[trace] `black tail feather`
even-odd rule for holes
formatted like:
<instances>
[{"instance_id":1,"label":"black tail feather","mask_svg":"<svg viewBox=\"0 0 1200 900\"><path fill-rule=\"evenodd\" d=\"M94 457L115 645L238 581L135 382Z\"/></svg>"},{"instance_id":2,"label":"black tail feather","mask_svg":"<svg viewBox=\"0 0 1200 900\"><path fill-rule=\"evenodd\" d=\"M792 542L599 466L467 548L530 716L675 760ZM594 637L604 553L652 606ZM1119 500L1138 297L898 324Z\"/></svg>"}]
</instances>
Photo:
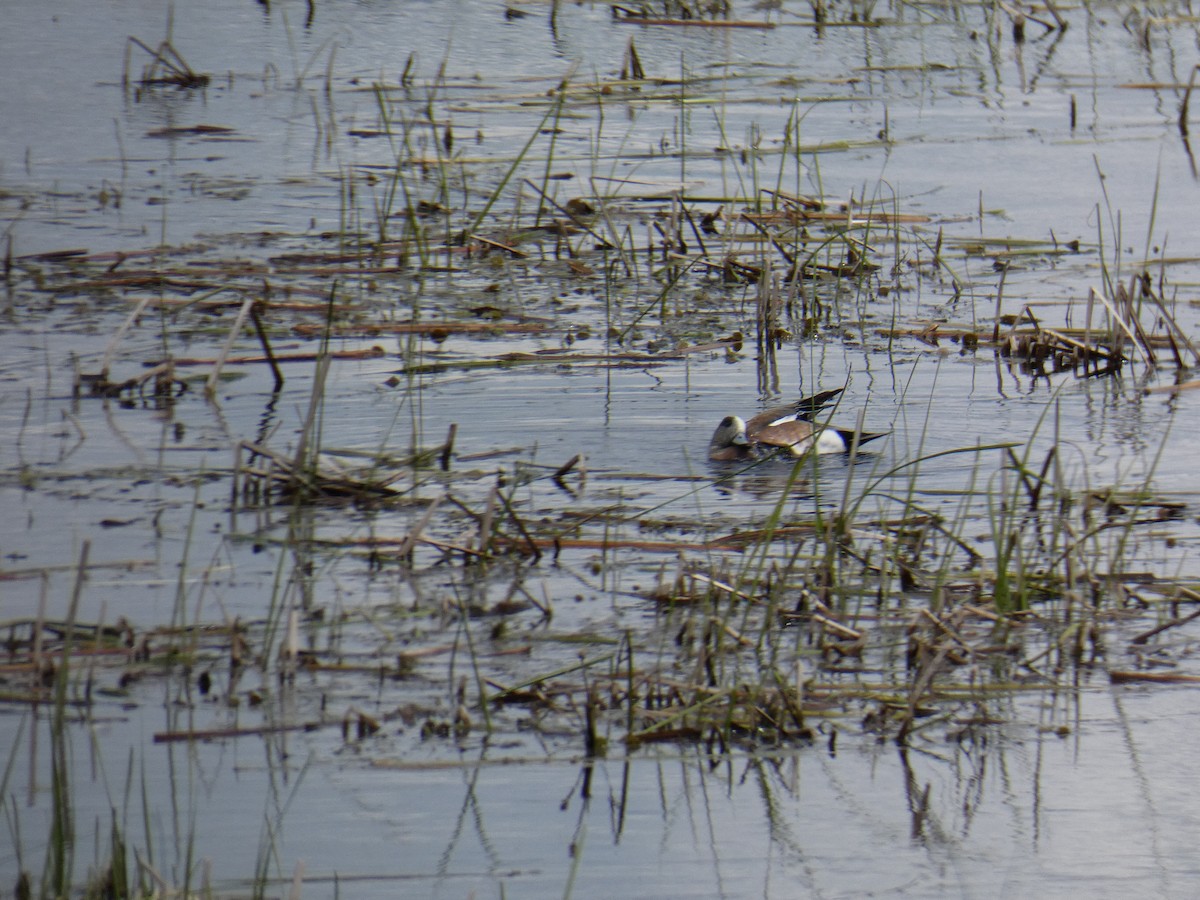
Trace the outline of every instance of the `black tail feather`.
<instances>
[{"instance_id":1,"label":"black tail feather","mask_svg":"<svg viewBox=\"0 0 1200 900\"><path fill-rule=\"evenodd\" d=\"M843 392L844 388L831 389L802 399L795 404L794 409L798 417L805 420L809 420Z\"/></svg>"},{"instance_id":2,"label":"black tail feather","mask_svg":"<svg viewBox=\"0 0 1200 900\"><path fill-rule=\"evenodd\" d=\"M890 432L873 433L864 431L858 434L858 441L860 446L870 441L887 436ZM842 437L848 449L852 446L855 436L855 431L851 429L834 429Z\"/></svg>"}]
</instances>

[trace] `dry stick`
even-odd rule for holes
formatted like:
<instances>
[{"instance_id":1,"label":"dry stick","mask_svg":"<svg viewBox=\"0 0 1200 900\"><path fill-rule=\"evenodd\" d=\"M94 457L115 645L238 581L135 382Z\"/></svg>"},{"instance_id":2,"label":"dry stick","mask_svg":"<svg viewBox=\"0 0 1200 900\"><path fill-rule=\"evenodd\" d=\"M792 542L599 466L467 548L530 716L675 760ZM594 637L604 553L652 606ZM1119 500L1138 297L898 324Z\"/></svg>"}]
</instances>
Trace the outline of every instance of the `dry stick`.
<instances>
[{"instance_id":1,"label":"dry stick","mask_svg":"<svg viewBox=\"0 0 1200 900\"><path fill-rule=\"evenodd\" d=\"M111 365L111 361L118 345L134 322L139 318L152 298L147 297L141 300L118 329L106 348L101 364L101 374L106 380Z\"/></svg>"},{"instance_id":2,"label":"dry stick","mask_svg":"<svg viewBox=\"0 0 1200 900\"><path fill-rule=\"evenodd\" d=\"M480 557L485 556L491 537L491 526L494 515L496 502L499 495L499 489L498 485L493 485L489 493L483 514L480 520L480 531L479 540L476 552Z\"/></svg>"},{"instance_id":3,"label":"dry stick","mask_svg":"<svg viewBox=\"0 0 1200 900\"><path fill-rule=\"evenodd\" d=\"M1086 307L1085 322L1085 326L1083 336L1083 342L1086 347L1090 347L1091 343L1090 336L1095 304L1095 290L1091 289ZM1084 362L1086 374L1087 368L1087 357L1085 354Z\"/></svg>"},{"instance_id":4,"label":"dry stick","mask_svg":"<svg viewBox=\"0 0 1200 900\"><path fill-rule=\"evenodd\" d=\"M514 247L486 237L473 233L469 233L467 237L478 242L506 252L515 258L527 258L528 254Z\"/></svg>"},{"instance_id":5,"label":"dry stick","mask_svg":"<svg viewBox=\"0 0 1200 900\"><path fill-rule=\"evenodd\" d=\"M71 597L67 621L67 630L64 639L64 662L75 631L75 621L80 600L90 552L90 540L83 540Z\"/></svg>"},{"instance_id":6,"label":"dry stick","mask_svg":"<svg viewBox=\"0 0 1200 900\"><path fill-rule=\"evenodd\" d=\"M194 80L197 76L190 66L183 58L169 41L164 41L159 48L161 54L160 57L166 65L189 80ZM174 60L173 64L166 58L168 55Z\"/></svg>"},{"instance_id":7,"label":"dry stick","mask_svg":"<svg viewBox=\"0 0 1200 900\"><path fill-rule=\"evenodd\" d=\"M996 298L992 339L994 344L999 344L999 332L1001 321L1001 314L1003 291L1007 275L1009 269L1009 265L1006 261L1001 271L1001 276L998 284Z\"/></svg>"},{"instance_id":8,"label":"dry stick","mask_svg":"<svg viewBox=\"0 0 1200 900\"><path fill-rule=\"evenodd\" d=\"M766 228L754 219L747 215L742 215L741 219L747 222L764 236L773 245L789 266L789 270L795 269L796 264L796 257L781 245L776 237Z\"/></svg>"},{"instance_id":9,"label":"dry stick","mask_svg":"<svg viewBox=\"0 0 1200 900\"><path fill-rule=\"evenodd\" d=\"M291 464L291 477L295 478L298 473L304 471L308 453L308 447L313 437L312 432L315 425L316 414L320 399L323 393L330 363L329 357L323 355L318 358L315 368L311 395L305 419L302 425L300 437L294 459Z\"/></svg>"},{"instance_id":10,"label":"dry stick","mask_svg":"<svg viewBox=\"0 0 1200 900\"><path fill-rule=\"evenodd\" d=\"M288 900L301 900L303 882L304 884L305 862L301 859L296 861L289 891ZM308 0L309 18L310 22L313 14L313 0Z\"/></svg>"},{"instance_id":11,"label":"dry stick","mask_svg":"<svg viewBox=\"0 0 1200 900\"><path fill-rule=\"evenodd\" d=\"M299 618L298 611L293 604L287 611L285 630L285 637L278 651L278 661L279 665L278 676L281 681L294 678L299 648Z\"/></svg>"},{"instance_id":12,"label":"dry stick","mask_svg":"<svg viewBox=\"0 0 1200 900\"><path fill-rule=\"evenodd\" d=\"M168 883L164 877L159 873L155 869L151 862L142 858L141 854L135 846L134 851L138 872L148 874L157 886L157 892L162 895L168 895L174 891L174 887L172 883Z\"/></svg>"},{"instance_id":13,"label":"dry stick","mask_svg":"<svg viewBox=\"0 0 1200 900\"><path fill-rule=\"evenodd\" d=\"M33 660L39 676L42 671L43 632L48 594L49 581L47 572L43 571L42 576L37 617L33 639Z\"/></svg>"},{"instance_id":14,"label":"dry stick","mask_svg":"<svg viewBox=\"0 0 1200 900\"><path fill-rule=\"evenodd\" d=\"M247 298L242 304L234 323L230 330L226 340L215 361L205 386L205 393L210 399L214 397L221 370L255 302L252 298Z\"/></svg>"},{"instance_id":15,"label":"dry stick","mask_svg":"<svg viewBox=\"0 0 1200 900\"><path fill-rule=\"evenodd\" d=\"M561 479L577 465L582 461L582 454L575 454L565 463L555 470L552 476L553 479Z\"/></svg>"},{"instance_id":16,"label":"dry stick","mask_svg":"<svg viewBox=\"0 0 1200 900\"><path fill-rule=\"evenodd\" d=\"M292 328L295 333L308 337L326 334L348 336L362 335L375 336L382 334L421 334L425 335L491 332L516 333L536 333L546 330L547 320L532 319L518 322L503 322L499 321L473 322L441 320L419 322L409 321L405 322L373 323L367 328L361 325L338 326L331 328L325 324L314 324L298 323ZM279 304L275 304L274 308L284 308ZM307 306L310 310L315 307Z\"/></svg>"},{"instance_id":17,"label":"dry stick","mask_svg":"<svg viewBox=\"0 0 1200 900\"><path fill-rule=\"evenodd\" d=\"M1181 340L1193 357L1194 362L1200 361L1200 352L1178 325L1174 318L1167 310L1161 297L1155 291L1151 291L1147 294L1154 302L1160 311L1168 328L1168 337L1173 332L1176 337ZM1178 357L1178 352L1174 345L1174 339L1172 339L1172 346ZM1180 368L1184 367L1180 361Z\"/></svg>"},{"instance_id":18,"label":"dry stick","mask_svg":"<svg viewBox=\"0 0 1200 900\"><path fill-rule=\"evenodd\" d=\"M1048 31L1055 31L1055 26L1044 19L1035 16L1031 14L1015 8L1006 3L1002 0L998 0L997 6L1010 15L1014 22L1014 27L1018 24L1026 20L1035 22L1043 27ZM1055 21L1059 21L1058 16Z\"/></svg>"},{"instance_id":19,"label":"dry stick","mask_svg":"<svg viewBox=\"0 0 1200 900\"><path fill-rule=\"evenodd\" d=\"M55 689L55 703L60 706L66 702L67 681L69 673L70 658L74 643L75 623L87 569L90 546L90 540L83 540L66 622L66 629L63 639L60 662ZM57 751L52 751L52 756L57 760ZM56 760L51 766L58 765Z\"/></svg>"},{"instance_id":20,"label":"dry stick","mask_svg":"<svg viewBox=\"0 0 1200 900\"><path fill-rule=\"evenodd\" d=\"M832 631L846 638L853 640L861 640L864 636L862 632L844 625L824 615L815 612L811 617L811 621L820 625L828 631Z\"/></svg>"},{"instance_id":21,"label":"dry stick","mask_svg":"<svg viewBox=\"0 0 1200 900\"><path fill-rule=\"evenodd\" d=\"M1194 675L1154 672L1140 672L1112 670L1109 673L1110 682L1115 684L1126 683L1194 684L1200 681L1200 675Z\"/></svg>"},{"instance_id":22,"label":"dry stick","mask_svg":"<svg viewBox=\"0 0 1200 900\"><path fill-rule=\"evenodd\" d=\"M1060 31L1065 31L1069 24L1062 16L1057 8L1054 0L1043 0L1044 4L1054 19Z\"/></svg>"},{"instance_id":23,"label":"dry stick","mask_svg":"<svg viewBox=\"0 0 1200 900\"><path fill-rule=\"evenodd\" d=\"M1101 352L1100 348L1072 338L1054 329L1048 328L1041 328L1040 332L1065 346L1078 350L1083 356L1085 371L1089 360L1097 360L1102 357L1110 362L1114 355L1109 352ZM1121 359L1121 353L1116 353L1117 358Z\"/></svg>"},{"instance_id":24,"label":"dry stick","mask_svg":"<svg viewBox=\"0 0 1200 900\"><path fill-rule=\"evenodd\" d=\"M766 21L756 21L690 18L660 18L650 17L644 8L635 9L614 4L611 8L612 20L617 23L663 26L690 26L716 28L753 28L773 30L776 26L774 22Z\"/></svg>"},{"instance_id":25,"label":"dry stick","mask_svg":"<svg viewBox=\"0 0 1200 900\"><path fill-rule=\"evenodd\" d=\"M901 744L906 743L908 735L912 728L920 701L931 685L936 675L941 668L949 652L950 648L948 644L944 644L939 648L935 657L927 662L915 679L910 693L908 706L903 723L897 736L897 742Z\"/></svg>"},{"instance_id":26,"label":"dry stick","mask_svg":"<svg viewBox=\"0 0 1200 900\"><path fill-rule=\"evenodd\" d=\"M824 210L825 205L822 200L807 196L768 188L762 188L761 192L774 199L782 200L784 204L798 209L797 212L804 215Z\"/></svg>"},{"instance_id":27,"label":"dry stick","mask_svg":"<svg viewBox=\"0 0 1200 900\"><path fill-rule=\"evenodd\" d=\"M498 492L497 494L508 514L524 538L534 558L534 563L540 560L541 552L537 543L530 534L512 506L507 497Z\"/></svg>"},{"instance_id":28,"label":"dry stick","mask_svg":"<svg viewBox=\"0 0 1200 900\"><path fill-rule=\"evenodd\" d=\"M1118 285L1118 298L1124 307L1127 321L1131 324L1138 342L1145 350L1150 359L1157 365L1157 358L1141 324L1139 318L1135 315L1133 297L1139 278L1134 274L1130 280L1130 286L1127 290L1123 285Z\"/></svg>"},{"instance_id":29,"label":"dry stick","mask_svg":"<svg viewBox=\"0 0 1200 900\"><path fill-rule=\"evenodd\" d=\"M202 741L250 736L258 736L295 731L312 731L331 724L316 721L306 723L208 729L159 732L153 734L153 743L168 743L184 741Z\"/></svg>"},{"instance_id":30,"label":"dry stick","mask_svg":"<svg viewBox=\"0 0 1200 900\"><path fill-rule=\"evenodd\" d=\"M156 51L135 37L129 36L128 41L142 49L150 55L167 70L174 71L176 75L182 78L194 78L195 74L184 61L182 69L165 57L165 51L169 51L178 59L178 55L168 42L164 41Z\"/></svg>"},{"instance_id":31,"label":"dry stick","mask_svg":"<svg viewBox=\"0 0 1200 900\"><path fill-rule=\"evenodd\" d=\"M701 233L696 224L691 213L686 204L681 204L683 213L688 222L702 254L707 257L708 252L702 237Z\"/></svg>"},{"instance_id":32,"label":"dry stick","mask_svg":"<svg viewBox=\"0 0 1200 900\"><path fill-rule=\"evenodd\" d=\"M236 516L238 508L239 492L239 483L242 472L243 456L244 445L240 441L235 447L235 455L231 483L231 487L230 510L231 516Z\"/></svg>"},{"instance_id":33,"label":"dry stick","mask_svg":"<svg viewBox=\"0 0 1200 900\"><path fill-rule=\"evenodd\" d=\"M1174 394L1195 389L1200 388L1200 380L1191 380L1177 384L1143 388L1143 393L1148 395L1152 394L1169 393Z\"/></svg>"},{"instance_id":34,"label":"dry stick","mask_svg":"<svg viewBox=\"0 0 1200 900\"><path fill-rule=\"evenodd\" d=\"M1048 451L1037 479L1031 490L1026 477L1023 472L1021 476L1026 484L1026 488L1030 495L1030 509L1036 511L1040 501L1040 494L1047 483L1047 475L1052 464L1056 461L1059 446L1055 444Z\"/></svg>"},{"instance_id":35,"label":"dry stick","mask_svg":"<svg viewBox=\"0 0 1200 900\"><path fill-rule=\"evenodd\" d=\"M1106 308L1117 324L1130 340L1140 351L1147 365L1154 367L1156 363L1153 357L1149 355L1134 333L1124 321L1108 299L1093 287L1090 290L1089 298L1093 297L1101 302Z\"/></svg>"},{"instance_id":36,"label":"dry stick","mask_svg":"<svg viewBox=\"0 0 1200 900\"><path fill-rule=\"evenodd\" d=\"M733 596L751 603L758 603L762 602L757 598L738 589L726 583L717 580L701 573L683 573L692 580L707 584L717 589L725 592Z\"/></svg>"},{"instance_id":37,"label":"dry stick","mask_svg":"<svg viewBox=\"0 0 1200 900\"><path fill-rule=\"evenodd\" d=\"M1002 622L1011 621L1011 618L998 615L995 613L969 604L965 604L960 608L973 615L998 624Z\"/></svg>"},{"instance_id":38,"label":"dry stick","mask_svg":"<svg viewBox=\"0 0 1200 900\"><path fill-rule=\"evenodd\" d=\"M732 626L726 622L721 622L721 628L726 634L741 646L746 647L754 646L754 641L748 638Z\"/></svg>"},{"instance_id":39,"label":"dry stick","mask_svg":"<svg viewBox=\"0 0 1200 900\"><path fill-rule=\"evenodd\" d=\"M627 51L628 71L628 77L637 80L645 80L646 76L632 37L629 42ZM627 80L626 74L623 70L622 75L622 80Z\"/></svg>"},{"instance_id":40,"label":"dry stick","mask_svg":"<svg viewBox=\"0 0 1200 900\"><path fill-rule=\"evenodd\" d=\"M838 613L836 613L814 596L812 600L812 618L845 636L857 641L863 640L863 632L838 622Z\"/></svg>"},{"instance_id":41,"label":"dry stick","mask_svg":"<svg viewBox=\"0 0 1200 900\"><path fill-rule=\"evenodd\" d=\"M1175 335L1169 325L1165 336L1169 346L1177 370L1181 370L1188 367L1183 360L1179 346L1175 339Z\"/></svg>"},{"instance_id":42,"label":"dry stick","mask_svg":"<svg viewBox=\"0 0 1200 900\"><path fill-rule=\"evenodd\" d=\"M278 393L284 385L284 378L277 361L270 346L268 337L260 317L260 303L253 303L250 309L250 314L257 334L275 379L274 393Z\"/></svg>"},{"instance_id":43,"label":"dry stick","mask_svg":"<svg viewBox=\"0 0 1200 900\"><path fill-rule=\"evenodd\" d=\"M440 468L444 471L448 471L457 432L457 423L452 423L449 427L448 433L445 441L443 445L440 457Z\"/></svg>"},{"instance_id":44,"label":"dry stick","mask_svg":"<svg viewBox=\"0 0 1200 900\"><path fill-rule=\"evenodd\" d=\"M275 357L277 361L290 362L309 362L324 358L335 360L358 360L379 358L385 355L385 351L377 345L370 348L356 350L307 352L282 354ZM181 357L170 361L176 367L207 366L217 363L217 358L208 357ZM260 355L245 355L226 358L224 364L248 365L269 362L267 357Z\"/></svg>"},{"instance_id":45,"label":"dry stick","mask_svg":"<svg viewBox=\"0 0 1200 900\"><path fill-rule=\"evenodd\" d=\"M1193 69L1190 75L1188 85L1181 105L1178 123L1181 132L1186 139L1188 133L1188 126L1187 121L1191 94L1194 87L1197 73L1200 69L1200 64L1196 64Z\"/></svg>"},{"instance_id":46,"label":"dry stick","mask_svg":"<svg viewBox=\"0 0 1200 900\"><path fill-rule=\"evenodd\" d=\"M1162 632L1174 628L1192 621L1200 617L1200 610L1197 610L1185 616L1175 618L1139 635L1135 636L1130 643L1134 645L1140 645L1144 644L1151 638L1156 636Z\"/></svg>"},{"instance_id":47,"label":"dry stick","mask_svg":"<svg viewBox=\"0 0 1200 900\"><path fill-rule=\"evenodd\" d=\"M928 609L922 608L919 613L925 618L932 623L934 627L956 642L965 650L969 653L973 653L973 648L952 626L933 615Z\"/></svg>"},{"instance_id":48,"label":"dry stick","mask_svg":"<svg viewBox=\"0 0 1200 900\"><path fill-rule=\"evenodd\" d=\"M291 470L294 461L287 459L269 448L266 445L244 440L239 444L252 453L270 460L277 465L286 470Z\"/></svg>"},{"instance_id":49,"label":"dry stick","mask_svg":"<svg viewBox=\"0 0 1200 900\"><path fill-rule=\"evenodd\" d=\"M549 196L530 179L526 178L524 182L532 189L546 202L550 204L596 240L606 249L616 249L616 246L600 235L584 222Z\"/></svg>"}]
</instances>

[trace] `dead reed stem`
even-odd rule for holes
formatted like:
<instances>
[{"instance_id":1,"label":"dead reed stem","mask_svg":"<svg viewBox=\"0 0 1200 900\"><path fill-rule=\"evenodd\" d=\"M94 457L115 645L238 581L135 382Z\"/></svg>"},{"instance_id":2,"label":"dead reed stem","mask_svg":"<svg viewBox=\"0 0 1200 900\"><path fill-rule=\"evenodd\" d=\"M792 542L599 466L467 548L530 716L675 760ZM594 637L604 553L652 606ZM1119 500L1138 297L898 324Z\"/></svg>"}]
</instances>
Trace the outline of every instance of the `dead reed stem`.
<instances>
[{"instance_id":1,"label":"dead reed stem","mask_svg":"<svg viewBox=\"0 0 1200 900\"><path fill-rule=\"evenodd\" d=\"M247 297L242 303L224 344L219 352L212 369L206 381L205 392L210 399L215 398L217 386L223 365L254 306L255 300Z\"/></svg>"}]
</instances>

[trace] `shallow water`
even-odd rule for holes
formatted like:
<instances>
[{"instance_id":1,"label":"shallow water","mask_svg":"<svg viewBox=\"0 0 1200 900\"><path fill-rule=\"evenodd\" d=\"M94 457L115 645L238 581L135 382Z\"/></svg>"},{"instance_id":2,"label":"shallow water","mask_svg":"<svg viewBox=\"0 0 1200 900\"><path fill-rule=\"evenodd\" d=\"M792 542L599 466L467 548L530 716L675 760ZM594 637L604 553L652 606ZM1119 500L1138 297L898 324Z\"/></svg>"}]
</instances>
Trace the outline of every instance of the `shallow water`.
<instances>
[{"instance_id":1,"label":"shallow water","mask_svg":"<svg viewBox=\"0 0 1200 900\"><path fill-rule=\"evenodd\" d=\"M813 339L785 339L771 367L746 346L620 366L576 361L392 376L416 361L463 363L560 348L604 354L608 320L624 329L661 289L651 277L614 300L551 255L424 275L333 273L331 232L375 231L399 137L386 137L372 81L396 85L410 53L417 53L412 88L390 91L416 145L433 160L448 123L468 176L447 198L477 207L548 112L546 93L569 73L580 84L615 78L631 38L652 83L564 107L554 151L555 197L634 196L619 211L643 247L678 184L705 209L750 185L890 201L932 220L913 227L930 248L937 238L1083 241L1082 253L1019 257L1004 284L1005 313L1034 301L1047 323L1082 322L1088 287L1164 249L1179 324L1195 334L1192 221L1198 187L1177 124L1179 90L1123 88L1128 82L1186 82L1195 32L1186 22L1154 27L1143 49L1125 3L1070 10L1068 32L1014 45L1002 20L991 38L981 10L950 5L876 9L891 25L815 29L794 24L804 10L785 5L773 30L617 25L606 6L536 6L514 21L489 4L319 3L310 28L302 4L212 4L173 11L172 41L194 68L214 76L203 92L121 87L127 36L159 42L168 17L160 4L78 4L56 10L18 0L0 38L0 112L0 238L21 271L8 285L0 367L0 490L5 619L65 618L83 542L94 566L79 599L78 620L153 626L274 617L280 582L345 624L344 655L374 661L447 627L420 604L431 598L501 601L519 587L554 604L552 623L520 616L494 650L530 640L530 655L488 660L489 676L508 685L610 650L550 641L564 634L673 634L679 623L645 597L669 562L650 552L573 550L529 570L498 566L474 584L432 564L374 571L360 554L294 545L296 534L332 540L404 536L425 507L229 510L229 473L239 439L294 449L312 385L312 363L291 363L278 399L262 366L245 366L206 403L197 384L170 409L72 399L73 355L91 372L139 293L84 284L109 262L66 264L27 257L77 247L94 254L177 248L117 265L187 271L237 297L265 277L315 301L337 280L367 323L448 317L490 304L550 324L543 334L446 338L354 334L332 340L334 351L381 345L383 357L333 363L324 395L323 446L328 453L433 446L458 425L452 475L425 474L411 496L426 501L446 491L478 510L499 476L586 455L587 481L567 477L575 498L543 477L521 488L519 504L531 523L616 506L628 512L604 536L631 540L761 526L791 471L785 464L716 484L704 447L719 417L847 382L842 417L894 435L855 463L829 458L784 504L798 518L835 506L844 487L917 455L1009 440L1032 443L1036 465L1056 437L1072 485L1137 487L1151 472L1154 497L1188 504L1169 541L1134 540L1130 564L1168 577L1193 577L1195 396L1141 395L1175 374L1131 365L1122 379L1031 378L992 354L881 336L880 328L933 320L990 330L998 282L990 254L952 255L961 294L944 278L899 277L892 295L837 307ZM373 740L344 741L336 721L355 708L379 716L412 703L450 718L466 662L434 656L401 682L336 672L238 687L213 663L220 690L267 695L264 709L199 699L182 669L105 699L72 734L79 876L98 858L113 806L171 885L184 883L188 858L212 861L206 875L221 893L245 892L266 847L279 894L302 862L305 896L483 895L794 896L1189 893L1195 829L1186 809L1190 689L1111 687L1100 669L1076 692L1019 694L998 706L1004 723L955 744L924 739L905 756L848 716L821 726L813 744L776 752L742 748L713 764L699 747L648 748L596 762L584 801L580 732L537 731L519 710L501 713L493 737L420 738L421 717L392 719ZM45 711L4 703L0 742L18 748L8 787L21 832L0 855L0 886L39 868L48 813ZM160 355L212 357L229 319L147 314L116 344L115 371L126 378ZM680 317L645 317L636 344L753 331L754 290L712 280ZM914 485L925 503L953 515L963 485L1001 480L996 453L931 459ZM155 732L321 718L323 729L191 745L152 743ZM1102 661L1130 669L1136 657L1123 630L1111 633ZM1186 672L1191 631L1181 629L1158 650ZM778 152L793 113L805 148L799 159ZM342 185L369 170L381 178L348 200ZM233 129L229 134L161 134L200 123ZM432 524L441 540L461 539L462 519ZM315 350L315 340L288 334L275 350ZM313 648L333 641L315 624L302 637ZM100 667L96 682L116 691L119 671ZM547 164L544 141L533 150L530 178ZM432 182L413 176L412 190L434 198ZM322 254L320 265L287 262L303 252ZM248 328L234 352L258 352ZM679 72L694 79L681 106ZM262 274L232 275L235 259ZM134 79L147 57L132 50Z\"/></svg>"},{"instance_id":2,"label":"shallow water","mask_svg":"<svg viewBox=\"0 0 1200 900\"><path fill-rule=\"evenodd\" d=\"M336 739L293 736L215 744L153 746L151 766L172 766L177 780L155 779L152 837L161 859L184 851L188 833L196 834L196 854L211 860L213 883L220 893L244 890L234 872L253 872L265 816L275 824L284 890L297 862L303 861L304 895L394 896L397 890L431 896L515 892L536 897L606 893L618 885L632 896L859 896L863 894L988 897L1014 893L1068 898L1090 883L1101 897L1133 893L1186 897L1194 877L1188 852L1197 834L1184 791L1169 787L1196 774L1183 750L1196 723L1182 691L1109 689L1092 687L1038 727L1006 727L980 742L909 750L846 740L832 753L825 738L802 752L738 755L713 763L702 754L649 751L628 760L599 760L590 767L568 752L522 765L523 750L511 746L450 756L433 748L404 757L338 751ZM150 737L97 725L108 780L119 780L125 746ZM107 804L79 794L80 843L90 844L92 815L102 831L109 814ZM1076 733L1060 738L1047 726L1068 723ZM171 806L198 817L181 822Z\"/></svg>"}]
</instances>

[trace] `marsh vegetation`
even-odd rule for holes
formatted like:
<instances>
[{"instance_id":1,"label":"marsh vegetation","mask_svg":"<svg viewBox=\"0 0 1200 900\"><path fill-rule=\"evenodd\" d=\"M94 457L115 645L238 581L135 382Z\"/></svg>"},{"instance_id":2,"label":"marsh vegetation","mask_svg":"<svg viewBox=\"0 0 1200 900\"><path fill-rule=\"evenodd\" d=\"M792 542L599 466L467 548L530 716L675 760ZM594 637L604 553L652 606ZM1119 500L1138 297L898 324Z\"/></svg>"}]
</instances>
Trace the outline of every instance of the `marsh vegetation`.
<instances>
[{"instance_id":1,"label":"marsh vegetation","mask_svg":"<svg viewBox=\"0 0 1200 900\"><path fill-rule=\"evenodd\" d=\"M3 620L1 804L12 849L0 855L0 885L23 896L200 896L593 895L975 894L1006 886L1051 897L1114 882L1167 895L1181 891L1194 823L1172 800L1185 787L1197 600L1193 398L1198 266L1190 235L1196 180L1188 133L1194 22L1183 7L847 3L574 5L466 5L452 22L426 8L282 3L175 12L162 26L82 8L61 12L46 46L87 46L49 68L24 50L0 58L76 86L53 118L32 89L8 101L25 131L0 136L4 313ZM707 443L718 422L818 395L812 422L846 432L848 451L710 461ZM21 2L10 35L47 27L39 5Z\"/></svg>"}]
</instances>

